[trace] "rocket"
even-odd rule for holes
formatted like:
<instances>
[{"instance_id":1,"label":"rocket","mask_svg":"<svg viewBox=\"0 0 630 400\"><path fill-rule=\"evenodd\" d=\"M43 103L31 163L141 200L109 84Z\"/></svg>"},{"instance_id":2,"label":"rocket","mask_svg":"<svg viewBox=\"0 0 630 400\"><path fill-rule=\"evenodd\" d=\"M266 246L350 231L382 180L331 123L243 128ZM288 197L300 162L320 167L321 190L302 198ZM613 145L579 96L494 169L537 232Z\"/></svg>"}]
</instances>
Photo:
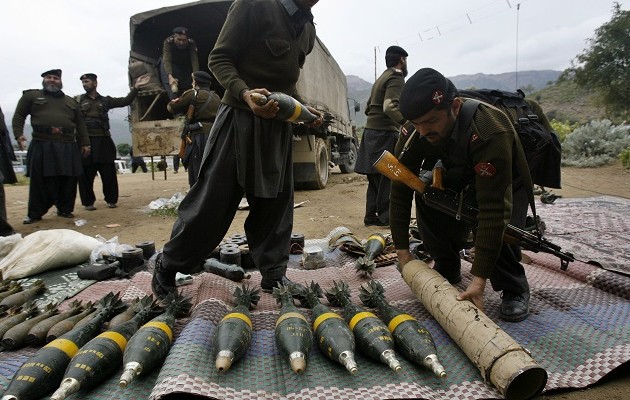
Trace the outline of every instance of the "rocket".
<instances>
[{"instance_id":1,"label":"rocket","mask_svg":"<svg viewBox=\"0 0 630 400\"><path fill-rule=\"evenodd\" d=\"M260 294L259 290L253 290L244 285L241 287L237 287L233 294L236 305L231 311L227 313L219 323L216 329L213 340L213 349L216 354L215 363L216 369L221 372L228 370L234 362L238 360L246 353L251 341L253 327L249 310L255 307L260 299Z\"/></svg>"},{"instance_id":2,"label":"rocket","mask_svg":"<svg viewBox=\"0 0 630 400\"><path fill-rule=\"evenodd\" d=\"M280 313L276 322L275 333L275 340L278 347L284 354L288 356L292 370L297 373L301 373L306 369L307 361L307 356L312 347L313 341L313 334L305 316L301 313L293 303L294 285L280 285L273 288L273 296L281 307Z\"/></svg>"},{"instance_id":3,"label":"rocket","mask_svg":"<svg viewBox=\"0 0 630 400\"><path fill-rule=\"evenodd\" d=\"M188 314L192 306L190 299L174 291L166 297L164 301L168 305L163 313L145 324L130 338L127 346L124 351L123 358L124 371L119 380L119 387L126 388L136 377L150 372L163 363L171 347L173 339L173 328L177 317L181 317Z\"/></svg>"},{"instance_id":4,"label":"rocket","mask_svg":"<svg viewBox=\"0 0 630 400\"><path fill-rule=\"evenodd\" d=\"M275 118L281 120L289 122L304 122L309 123L315 121L318 117L309 111L307 107L291 96L280 92L274 92L268 96L258 93L253 93L250 95L254 102L261 106L264 105L271 100L278 102L279 110Z\"/></svg>"},{"instance_id":5,"label":"rocket","mask_svg":"<svg viewBox=\"0 0 630 400\"><path fill-rule=\"evenodd\" d=\"M323 297L323 292L319 285L313 281L306 289L303 303L312 310L313 328L316 341L321 351L330 359L341 364L352 374L358 373L358 369L355 359L355 342L353 333L341 316L325 305L321 304L319 298Z\"/></svg>"},{"instance_id":6,"label":"rocket","mask_svg":"<svg viewBox=\"0 0 630 400\"><path fill-rule=\"evenodd\" d=\"M118 295L110 292L99 301L100 309L90 322L81 328L74 329L49 343L40 349L22 365L13 377L1 400L28 400L41 397L58 387L63 378L64 372L68 364L77 351L99 332L103 323L113 316L123 304Z\"/></svg>"},{"instance_id":7,"label":"rocket","mask_svg":"<svg viewBox=\"0 0 630 400\"><path fill-rule=\"evenodd\" d=\"M379 282L373 280L368 283L366 287L361 286L359 297L365 306L377 309L377 313L386 324L393 337L397 351L405 358L411 362L429 369L438 377L443 378L447 376L446 371L438 359L436 347L431 334L417 319L399 309L392 306L386 301L384 294L385 290Z\"/></svg>"},{"instance_id":8,"label":"rocket","mask_svg":"<svg viewBox=\"0 0 630 400\"><path fill-rule=\"evenodd\" d=\"M371 276L376 266L375 265L374 259L381 254L386 246L386 239L381 233L375 233L369 236L364 246L365 254L364 256L357 259L355 266L356 271L366 276Z\"/></svg>"},{"instance_id":9,"label":"rocket","mask_svg":"<svg viewBox=\"0 0 630 400\"><path fill-rule=\"evenodd\" d=\"M358 349L364 354L372 359L379 360L386 364L395 372L399 372L403 368L396 356L393 339L386 325L374 314L351 302L350 297L350 290L347 284L342 281L337 282L333 280L333 287L324 294L331 305L343 307L344 318L354 334Z\"/></svg>"},{"instance_id":10,"label":"rocket","mask_svg":"<svg viewBox=\"0 0 630 400\"><path fill-rule=\"evenodd\" d=\"M124 352L129 340L138 329L142 325L152 318L157 307L157 302L153 300L136 314L133 318L102 333L81 347L70 361L58 389L53 394L49 400L64 400L70 395L82 390L89 390L100 384L121 366Z\"/></svg>"}]
</instances>

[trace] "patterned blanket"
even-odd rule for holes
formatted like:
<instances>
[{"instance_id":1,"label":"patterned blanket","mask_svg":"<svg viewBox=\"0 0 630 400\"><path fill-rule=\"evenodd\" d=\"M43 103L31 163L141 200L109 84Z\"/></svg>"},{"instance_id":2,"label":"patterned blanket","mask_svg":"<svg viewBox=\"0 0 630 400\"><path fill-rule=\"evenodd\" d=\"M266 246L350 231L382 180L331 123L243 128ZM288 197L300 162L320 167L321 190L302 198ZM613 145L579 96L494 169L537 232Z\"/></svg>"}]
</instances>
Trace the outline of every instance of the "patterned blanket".
<instances>
[{"instance_id":1,"label":"patterned blanket","mask_svg":"<svg viewBox=\"0 0 630 400\"><path fill-rule=\"evenodd\" d=\"M306 371L300 375L293 373L285 356L280 354L274 342L274 326L279 312L272 295L264 294L252 315L254 330L251 346L245 356L224 373L215 371L212 337L218 323L232 305L232 292L239 284L208 273L196 274L192 284L182 288L197 304L188 318L178 320L175 331L176 340L162 368L133 383L125 390L117 387L119 372L93 391L70 399L178 399L186 394L219 399L389 399L393 398L458 399L494 399L503 397L489 383L485 383L480 373L413 295L394 266L378 267L372 277L384 285L387 299L422 322L432 334L438 350L438 355L449 376L444 379L436 378L431 372L402 360L403 370L397 374L383 364L357 354L359 372L352 376L341 366L327 359L315 345L310 353ZM517 341L531 351L533 358L550 374L545 391L562 388L583 388L596 382L618 366L630 360L630 277L583 262L571 263L567 271L560 271L558 259L548 254L525 252L529 259L526 268L532 292L530 318L520 323L502 322L498 315L499 295L488 289L486 304L488 316ZM627 248L630 202L613 197L575 200L557 200L555 204L538 209L546 223L550 240L573 252L578 259L600 261L585 250L584 243L589 243L598 254L607 254L606 263L627 264L620 249ZM326 269L301 270L299 256L291 256L288 277L297 282L317 281L324 290L330 288L333 280L344 280L351 288L354 302L358 302L358 288L367 281L354 271L355 257L336 249L326 253ZM114 280L96 283L72 298L94 301L110 291L119 291L129 300L150 292L150 272L140 272L129 280ZM0 353L0 383L5 388L16 370L36 349ZM586 231L579 226L610 235L608 239L581 243L573 249L572 233ZM458 286L461 290L471 281L470 264L464 261L462 270L464 279ZM256 288L260 282L260 274L254 270L248 283ZM325 249L329 238L307 241L307 245L319 244ZM300 309L310 319L309 309ZM576 214L593 216L578 219ZM562 236L567 242L558 243Z\"/></svg>"}]
</instances>

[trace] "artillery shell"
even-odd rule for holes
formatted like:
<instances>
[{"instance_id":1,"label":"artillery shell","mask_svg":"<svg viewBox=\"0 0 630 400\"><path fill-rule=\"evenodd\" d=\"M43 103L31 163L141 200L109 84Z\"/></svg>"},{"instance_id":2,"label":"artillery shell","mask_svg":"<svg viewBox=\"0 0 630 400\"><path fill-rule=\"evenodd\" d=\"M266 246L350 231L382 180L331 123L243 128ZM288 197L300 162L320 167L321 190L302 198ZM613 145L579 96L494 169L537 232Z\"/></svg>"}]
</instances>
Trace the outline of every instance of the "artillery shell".
<instances>
[{"instance_id":1,"label":"artillery shell","mask_svg":"<svg viewBox=\"0 0 630 400\"><path fill-rule=\"evenodd\" d=\"M46 335L46 341L47 343L51 342L61 336L75 328L77 322L89 316L94 317L97 311L90 307L80 313L67 318L67 319L58 322L49 329Z\"/></svg>"},{"instance_id":2,"label":"artillery shell","mask_svg":"<svg viewBox=\"0 0 630 400\"><path fill-rule=\"evenodd\" d=\"M26 340L29 330L38 323L58 313L58 311L55 306L44 313L26 320L9 329L3 336L1 342L3 347L10 350L16 349L22 347L26 344Z\"/></svg>"},{"instance_id":3,"label":"artillery shell","mask_svg":"<svg viewBox=\"0 0 630 400\"><path fill-rule=\"evenodd\" d=\"M26 320L28 318L37 314L38 310L34 303L26 303L22 311L19 312L4 319L0 323L0 339L5 335L5 333L15 326Z\"/></svg>"},{"instance_id":4,"label":"artillery shell","mask_svg":"<svg viewBox=\"0 0 630 400\"><path fill-rule=\"evenodd\" d=\"M82 307L80 302L74 301L68 310L48 318L34 325L28 332L26 339L26 343L31 346L38 346L44 343L49 330L57 323L81 312Z\"/></svg>"},{"instance_id":5,"label":"artillery shell","mask_svg":"<svg viewBox=\"0 0 630 400\"><path fill-rule=\"evenodd\" d=\"M354 359L355 343L354 337L348 326L341 316L334 312L324 305L318 305L313 308L313 328L317 342L321 351L330 359L343 365L351 374L355 374L358 370L356 363Z\"/></svg>"},{"instance_id":6,"label":"artillery shell","mask_svg":"<svg viewBox=\"0 0 630 400\"><path fill-rule=\"evenodd\" d=\"M251 341L252 333L252 324L249 312L245 309L240 312L234 310L223 317L218 326L213 341L213 347L216 353L215 365L218 371L225 371L229 369L233 362L241 358L246 352Z\"/></svg>"},{"instance_id":7,"label":"artillery shell","mask_svg":"<svg viewBox=\"0 0 630 400\"><path fill-rule=\"evenodd\" d=\"M4 309L9 308L15 306L20 306L33 299L40 294L44 292L46 288L44 283L42 280L38 280L26 289L16 293L10 295L3 299L0 303L0 309Z\"/></svg>"},{"instance_id":8,"label":"artillery shell","mask_svg":"<svg viewBox=\"0 0 630 400\"><path fill-rule=\"evenodd\" d=\"M310 112L307 107L294 98L284 93L279 92L275 92L267 96L257 93L252 93L251 97L257 104L262 105L266 104L270 99L278 102L279 110L275 118L281 120L291 122L312 122L316 120L317 116Z\"/></svg>"},{"instance_id":9,"label":"artillery shell","mask_svg":"<svg viewBox=\"0 0 630 400\"><path fill-rule=\"evenodd\" d=\"M273 295L276 300L281 306L280 314L276 322L275 333L275 340L278 347L284 354L288 356L292 370L297 373L302 373L306 368L306 362L307 356L312 347L313 339L313 334L309 324L303 314L300 313L293 303L292 287L284 285L279 285L279 287L275 287L273 291Z\"/></svg>"}]
</instances>

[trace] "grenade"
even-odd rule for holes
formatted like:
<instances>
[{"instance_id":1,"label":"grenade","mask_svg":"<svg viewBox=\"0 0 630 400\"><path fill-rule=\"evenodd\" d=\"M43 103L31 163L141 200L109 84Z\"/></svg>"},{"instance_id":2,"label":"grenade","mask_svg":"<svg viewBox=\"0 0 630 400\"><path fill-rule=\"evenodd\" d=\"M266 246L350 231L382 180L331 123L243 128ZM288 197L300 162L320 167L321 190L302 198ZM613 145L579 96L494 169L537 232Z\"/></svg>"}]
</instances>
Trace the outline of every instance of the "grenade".
<instances>
[{"instance_id":1,"label":"grenade","mask_svg":"<svg viewBox=\"0 0 630 400\"><path fill-rule=\"evenodd\" d=\"M188 314L192 305L189 298L184 297L175 291L166 297L164 301L168 306L164 312L141 327L131 338L124 352L123 359L124 371L119 380L119 387L126 388L136 377L150 372L163 363L171 347L173 339L173 328L177 316L184 316Z\"/></svg>"},{"instance_id":2,"label":"grenade","mask_svg":"<svg viewBox=\"0 0 630 400\"><path fill-rule=\"evenodd\" d=\"M129 340L142 324L148 321L155 312L158 304L154 301L150 302L131 319L102 333L87 343L72 357L59 387L51 396L50 400L63 400L70 395L79 391L92 389L104 381L121 365L125 349Z\"/></svg>"},{"instance_id":3,"label":"grenade","mask_svg":"<svg viewBox=\"0 0 630 400\"><path fill-rule=\"evenodd\" d=\"M355 359L355 344L354 335L342 317L320 302L319 298L323 297L323 293L319 285L312 281L306 289L303 303L308 307L312 309L313 329L315 337L321 351L330 359L341 364L352 374L358 373L358 369Z\"/></svg>"},{"instance_id":4,"label":"grenade","mask_svg":"<svg viewBox=\"0 0 630 400\"><path fill-rule=\"evenodd\" d=\"M246 352L250 344L252 335L252 324L249 309L255 307L260 299L260 295L258 290L251 290L243 284L242 288L237 287L234 292L234 298L236 302L236 306L227 314L223 318L218 325L214 335L213 344L213 348L216 354L215 363L217 370L222 372L228 370L234 362L242 357Z\"/></svg>"},{"instance_id":5,"label":"grenade","mask_svg":"<svg viewBox=\"0 0 630 400\"><path fill-rule=\"evenodd\" d=\"M375 233L368 238L364 246L365 256L357 259L355 267L357 272L370 277L374 271L375 267L374 259L382 253L386 244L386 239L381 233Z\"/></svg>"},{"instance_id":6,"label":"grenade","mask_svg":"<svg viewBox=\"0 0 630 400\"><path fill-rule=\"evenodd\" d=\"M307 356L312 347L313 339L313 334L309 324L303 314L299 312L297 308L293 303L293 295L292 291L295 290L293 285L280 285L273 288L273 296L281 307L280 314L276 322L275 335L276 344L283 353L288 356L292 370L297 373L301 373L306 369L307 361Z\"/></svg>"},{"instance_id":7,"label":"grenade","mask_svg":"<svg viewBox=\"0 0 630 400\"><path fill-rule=\"evenodd\" d=\"M1 400L27 400L41 397L57 388L63 379L64 372L68 364L77 351L99 332L103 323L119 311L119 308L124 306L118 294L108 293L99 303L100 309L88 324L81 328L74 329L49 343L40 349L22 365L13 377Z\"/></svg>"},{"instance_id":8,"label":"grenade","mask_svg":"<svg viewBox=\"0 0 630 400\"><path fill-rule=\"evenodd\" d=\"M429 331L418 321L410 315L388 304L384 296L384 288L378 281L370 281L366 287L361 286L359 297L364 304L369 307L376 308L378 314L387 325L393 337L396 348L401 355L409 361L417 365L420 365L429 369L438 377L443 378L447 376L446 371L438 359L437 352L434 341Z\"/></svg>"},{"instance_id":9,"label":"grenade","mask_svg":"<svg viewBox=\"0 0 630 400\"><path fill-rule=\"evenodd\" d=\"M265 105L269 100L278 101L279 110L275 118L281 120L289 122L304 122L309 123L315 121L318 117L309 111L307 107L294 98L286 94L279 92L272 93L268 96L255 92L250 95L253 101L260 106Z\"/></svg>"},{"instance_id":10,"label":"grenade","mask_svg":"<svg viewBox=\"0 0 630 400\"><path fill-rule=\"evenodd\" d=\"M389 366L394 372L398 372L403 368L395 355L393 339L386 325L375 315L359 306L352 303L350 299L350 289L346 283L341 281L337 283L333 280L333 287L325 293L328 300L333 306L342 306L344 310L344 318L354 334L359 350L367 356L373 359L381 361Z\"/></svg>"}]
</instances>

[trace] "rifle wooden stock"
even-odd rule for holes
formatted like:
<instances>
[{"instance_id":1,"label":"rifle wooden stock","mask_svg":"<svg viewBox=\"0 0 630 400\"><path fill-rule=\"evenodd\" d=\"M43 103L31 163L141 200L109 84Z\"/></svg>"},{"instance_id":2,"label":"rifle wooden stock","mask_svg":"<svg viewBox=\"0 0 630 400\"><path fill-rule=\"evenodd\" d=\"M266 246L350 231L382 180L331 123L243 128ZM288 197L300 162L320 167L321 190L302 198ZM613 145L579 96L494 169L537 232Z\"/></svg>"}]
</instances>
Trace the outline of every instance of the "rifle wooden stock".
<instances>
[{"instance_id":1,"label":"rifle wooden stock","mask_svg":"<svg viewBox=\"0 0 630 400\"><path fill-rule=\"evenodd\" d=\"M419 193L424 193L427 186L422 180L399 161L393 154L386 150L385 149L379 158L373 165L377 170L391 180L403 183L412 189Z\"/></svg>"},{"instance_id":2,"label":"rifle wooden stock","mask_svg":"<svg viewBox=\"0 0 630 400\"><path fill-rule=\"evenodd\" d=\"M178 155L180 159L184 159L186 152L186 146L192 143L188 130L188 127L194 115L195 109L194 100L189 106L186 113L185 117L185 121L183 129L181 136L181 141L179 150ZM195 97L196 100L196 94Z\"/></svg>"}]
</instances>

